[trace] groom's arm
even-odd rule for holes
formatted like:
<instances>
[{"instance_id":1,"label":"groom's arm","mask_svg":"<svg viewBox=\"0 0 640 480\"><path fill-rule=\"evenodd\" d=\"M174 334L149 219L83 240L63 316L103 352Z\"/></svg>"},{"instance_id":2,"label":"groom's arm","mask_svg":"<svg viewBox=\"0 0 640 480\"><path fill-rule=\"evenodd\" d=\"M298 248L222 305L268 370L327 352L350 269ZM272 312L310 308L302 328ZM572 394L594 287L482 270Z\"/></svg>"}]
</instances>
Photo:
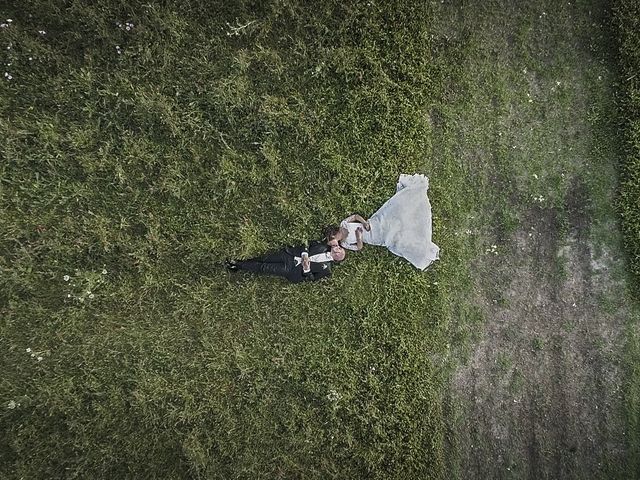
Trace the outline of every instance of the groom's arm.
<instances>
[{"instance_id":1,"label":"groom's arm","mask_svg":"<svg viewBox=\"0 0 640 480\"><path fill-rule=\"evenodd\" d=\"M314 281L319 280L323 278L331 276L331 269L328 265L327 268L320 268L318 269L314 268L311 272L307 273L303 273L303 281Z\"/></svg>"}]
</instances>

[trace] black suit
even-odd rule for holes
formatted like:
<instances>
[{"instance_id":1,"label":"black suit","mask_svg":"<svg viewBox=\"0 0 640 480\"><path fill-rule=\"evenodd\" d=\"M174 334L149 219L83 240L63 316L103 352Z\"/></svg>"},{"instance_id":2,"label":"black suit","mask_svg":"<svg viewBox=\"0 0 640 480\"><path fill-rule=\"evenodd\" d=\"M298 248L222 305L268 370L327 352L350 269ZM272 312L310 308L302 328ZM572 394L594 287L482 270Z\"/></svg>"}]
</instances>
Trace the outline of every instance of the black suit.
<instances>
[{"instance_id":1,"label":"black suit","mask_svg":"<svg viewBox=\"0 0 640 480\"><path fill-rule=\"evenodd\" d=\"M306 252L311 256L329 251L330 247L323 243L319 242L313 242L308 246L286 247L273 253L243 261L236 261L237 269L248 271L283 277L294 283L317 280L331 275L331 262L310 262L310 272L304 274L302 264L296 265L294 257L301 257L302 252Z\"/></svg>"}]
</instances>

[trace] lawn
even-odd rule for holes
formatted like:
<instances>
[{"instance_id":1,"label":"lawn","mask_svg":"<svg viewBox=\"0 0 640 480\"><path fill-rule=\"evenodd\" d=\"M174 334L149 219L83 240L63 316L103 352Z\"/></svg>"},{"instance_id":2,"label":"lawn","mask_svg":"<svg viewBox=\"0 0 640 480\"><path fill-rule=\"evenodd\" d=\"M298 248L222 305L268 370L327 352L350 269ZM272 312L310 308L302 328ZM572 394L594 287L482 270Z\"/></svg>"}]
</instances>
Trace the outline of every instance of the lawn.
<instances>
[{"instance_id":1,"label":"lawn","mask_svg":"<svg viewBox=\"0 0 640 480\"><path fill-rule=\"evenodd\" d=\"M448 2L198 2L40 1L11 2L0 9L0 54L6 73L0 82L0 346L4 353L0 360L0 476L10 478L448 478L463 445L452 436L450 416L459 414L447 395L452 372L468 357L484 315L473 300L474 262L518 229L524 220L520 206L532 204L566 213L565 199L587 167L609 173L606 181L582 182L595 199L589 212L601 220L610 215L615 151L600 164L590 162L603 156L596 143L615 146L609 97L615 78L608 63L597 63L584 78L574 78L586 60L562 34L567 30L593 44L593 58L605 58L611 45L589 12L605 10L599 1L553 8L554 2L535 2L511 14L502 2L487 2L476 10ZM336 267L330 280L299 285L224 271L224 258L248 257L279 246L319 238L323 227L355 212L368 216L393 194L400 173L424 173L430 177L435 241L441 248L441 259L423 273L381 248L370 247ZM592 234L607 245L617 245L609 224L600 221ZM542 87L557 109L535 102ZM585 128L557 130L576 117ZM505 23L511 17L519 28L506 35ZM533 31L551 40L535 45ZM569 89L572 77L587 90ZM564 145L579 148L580 162ZM486 49L504 39L503 50ZM543 24L542 11L556 20Z\"/></svg>"}]
</instances>

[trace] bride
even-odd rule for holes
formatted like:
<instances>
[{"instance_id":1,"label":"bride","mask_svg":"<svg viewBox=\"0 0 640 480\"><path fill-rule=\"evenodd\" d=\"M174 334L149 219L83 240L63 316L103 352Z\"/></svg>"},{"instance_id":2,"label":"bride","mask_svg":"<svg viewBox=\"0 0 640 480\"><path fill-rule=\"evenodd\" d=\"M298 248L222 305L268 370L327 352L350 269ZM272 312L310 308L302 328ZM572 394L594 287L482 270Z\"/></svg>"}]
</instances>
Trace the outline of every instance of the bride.
<instances>
[{"instance_id":1,"label":"bride","mask_svg":"<svg viewBox=\"0 0 640 480\"><path fill-rule=\"evenodd\" d=\"M432 242L432 228L431 207L427 194L429 183L428 178L421 174L409 175L401 174L395 194L367 220L358 215L352 215L341 222L340 227L334 229L328 237L330 244L339 245L347 249L357 251L362 249L365 244L385 246L393 253L404 258L422 271L439 257L439 247Z\"/></svg>"}]
</instances>

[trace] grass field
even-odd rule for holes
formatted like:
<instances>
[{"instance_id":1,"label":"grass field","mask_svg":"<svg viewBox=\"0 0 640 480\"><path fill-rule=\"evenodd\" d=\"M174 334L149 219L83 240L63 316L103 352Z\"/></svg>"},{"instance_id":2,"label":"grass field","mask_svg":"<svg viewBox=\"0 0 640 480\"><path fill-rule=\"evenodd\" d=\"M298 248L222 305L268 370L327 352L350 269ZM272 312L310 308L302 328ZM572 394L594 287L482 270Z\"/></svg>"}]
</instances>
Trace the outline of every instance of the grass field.
<instances>
[{"instance_id":1,"label":"grass field","mask_svg":"<svg viewBox=\"0 0 640 480\"><path fill-rule=\"evenodd\" d=\"M532 204L544 212L554 211L569 233L573 213L594 222L587 239L606 250L619 247L610 205L615 186L616 140L611 99L616 79L607 58L612 48L602 25L603 3L586 1L573 6L542 1L506 8L507 2L484 2L482 8L448 2L166 2L162 3L54 1L11 2L0 9L0 54L6 73L0 84L0 253L0 401L0 476L7 478L464 478L464 439L458 440L450 418L465 412L448 394L452 373L470 357L485 314L474 299L478 281L492 283L491 274L472 267L490 255L501 261L503 244L525 223ZM441 248L441 260L424 273L382 249L367 248L336 268L330 281L291 286L278 280L227 273L221 265L224 258L253 256L273 247L319 237L322 227L355 212L368 216L393 194L399 173L427 173L434 216L434 240ZM590 199L588 209L566 209L577 184ZM602 308L617 309L614 291L602 296ZM638 467L619 466L620 477Z\"/></svg>"}]
</instances>

